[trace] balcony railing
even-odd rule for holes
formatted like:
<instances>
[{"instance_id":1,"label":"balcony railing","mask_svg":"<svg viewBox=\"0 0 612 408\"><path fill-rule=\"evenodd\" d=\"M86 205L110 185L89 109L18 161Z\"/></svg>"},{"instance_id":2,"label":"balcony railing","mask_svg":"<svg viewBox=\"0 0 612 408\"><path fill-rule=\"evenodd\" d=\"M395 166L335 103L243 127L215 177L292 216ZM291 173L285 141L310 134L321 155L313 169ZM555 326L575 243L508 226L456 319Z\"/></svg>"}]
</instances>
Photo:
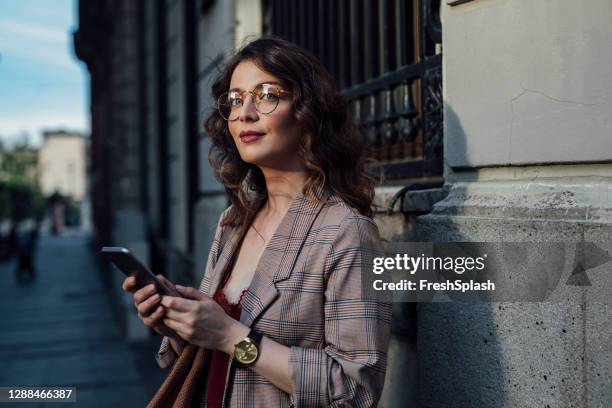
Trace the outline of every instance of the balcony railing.
<instances>
[{"instance_id":1,"label":"balcony railing","mask_svg":"<svg viewBox=\"0 0 612 408\"><path fill-rule=\"evenodd\" d=\"M361 127L371 158L375 159L376 169L384 180L392 182L398 180L442 175L442 93L440 0L265 0L263 4L264 20L264 33L278 35L311 50L336 78L350 102L354 119Z\"/></svg>"}]
</instances>

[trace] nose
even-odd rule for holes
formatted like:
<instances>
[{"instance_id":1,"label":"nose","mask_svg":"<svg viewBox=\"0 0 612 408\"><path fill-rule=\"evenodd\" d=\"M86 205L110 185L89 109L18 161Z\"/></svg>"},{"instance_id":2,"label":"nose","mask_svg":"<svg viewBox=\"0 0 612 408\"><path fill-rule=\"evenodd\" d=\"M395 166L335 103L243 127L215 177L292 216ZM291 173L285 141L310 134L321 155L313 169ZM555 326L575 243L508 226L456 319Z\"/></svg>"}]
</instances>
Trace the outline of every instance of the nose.
<instances>
[{"instance_id":1,"label":"nose","mask_svg":"<svg viewBox=\"0 0 612 408\"><path fill-rule=\"evenodd\" d=\"M240 121L257 120L258 118L257 112L255 108L255 95L251 93L247 93L244 98L243 105L240 110L240 114L239 117Z\"/></svg>"}]
</instances>

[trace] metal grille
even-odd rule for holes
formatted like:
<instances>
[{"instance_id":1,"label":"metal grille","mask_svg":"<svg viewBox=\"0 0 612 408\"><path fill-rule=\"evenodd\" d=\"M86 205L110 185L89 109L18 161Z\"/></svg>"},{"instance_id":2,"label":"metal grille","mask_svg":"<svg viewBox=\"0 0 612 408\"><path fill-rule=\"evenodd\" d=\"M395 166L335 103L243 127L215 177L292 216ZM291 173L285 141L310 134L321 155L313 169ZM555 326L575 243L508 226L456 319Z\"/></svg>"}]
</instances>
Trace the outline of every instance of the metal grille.
<instances>
[{"instance_id":1,"label":"metal grille","mask_svg":"<svg viewBox=\"0 0 612 408\"><path fill-rule=\"evenodd\" d=\"M381 177L388 181L442 175L442 97L440 0L263 0L264 33L283 37L312 51L335 77L351 102L354 120L362 127L364 137Z\"/></svg>"}]
</instances>

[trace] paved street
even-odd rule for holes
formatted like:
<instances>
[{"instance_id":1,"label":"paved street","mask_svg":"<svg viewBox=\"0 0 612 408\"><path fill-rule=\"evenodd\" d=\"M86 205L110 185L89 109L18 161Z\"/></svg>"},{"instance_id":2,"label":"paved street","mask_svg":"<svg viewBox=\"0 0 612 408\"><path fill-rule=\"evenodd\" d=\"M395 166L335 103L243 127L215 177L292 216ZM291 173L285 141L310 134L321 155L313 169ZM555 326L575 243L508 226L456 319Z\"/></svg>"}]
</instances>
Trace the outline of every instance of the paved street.
<instances>
[{"instance_id":1,"label":"paved street","mask_svg":"<svg viewBox=\"0 0 612 408\"><path fill-rule=\"evenodd\" d=\"M161 383L166 372L158 368L153 357L158 340L128 343L123 338L117 316L112 306L112 298L107 290L86 236L80 233L57 237L41 236L35 263L38 275L34 283L18 284L15 278L15 262L11 261L0 264L0 314L2 321L0 336L0 386L77 386L77 403L62 406L101 407L140 407L145 405ZM50 403L24 403L13 406L40 407L58 406ZM0 403L0 408L9 407L7 403Z\"/></svg>"}]
</instances>

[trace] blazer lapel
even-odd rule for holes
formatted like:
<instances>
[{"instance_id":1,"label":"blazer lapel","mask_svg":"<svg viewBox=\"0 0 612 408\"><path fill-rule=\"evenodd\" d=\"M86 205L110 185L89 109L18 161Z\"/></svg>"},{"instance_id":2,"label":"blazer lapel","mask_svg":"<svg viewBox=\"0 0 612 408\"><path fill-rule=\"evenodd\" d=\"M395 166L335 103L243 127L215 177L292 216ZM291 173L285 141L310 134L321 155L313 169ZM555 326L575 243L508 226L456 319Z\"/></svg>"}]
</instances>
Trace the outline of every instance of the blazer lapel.
<instances>
[{"instance_id":1,"label":"blazer lapel","mask_svg":"<svg viewBox=\"0 0 612 408\"><path fill-rule=\"evenodd\" d=\"M203 292L213 298L221 282L227 268L233 259L238 256L237 251L239 245L243 237L246 233L245 229L241 235L239 228L231 227L227 227L220 239L220 245L221 251L210 275L209 284L207 287L203 287ZM251 223L257 211L254 212L247 220L248 225ZM263 199L257 206L258 210L263 203Z\"/></svg>"},{"instance_id":2,"label":"blazer lapel","mask_svg":"<svg viewBox=\"0 0 612 408\"><path fill-rule=\"evenodd\" d=\"M327 188L320 188L317 194L321 197L321 201L310 200L300 194L293 200L287 212L263 252L257 265L252 282L243 299L241 318L241 322L248 326L277 298L279 294L276 283L289 277L300 251L313 223L332 191Z\"/></svg>"},{"instance_id":3,"label":"blazer lapel","mask_svg":"<svg viewBox=\"0 0 612 408\"><path fill-rule=\"evenodd\" d=\"M220 283L226 269L232 258L240 239L238 232L236 228L227 228L225 234L227 238L222 237L220 243L222 250L213 269L211 274L208 288L204 288L204 292L211 297L213 297Z\"/></svg>"}]
</instances>

